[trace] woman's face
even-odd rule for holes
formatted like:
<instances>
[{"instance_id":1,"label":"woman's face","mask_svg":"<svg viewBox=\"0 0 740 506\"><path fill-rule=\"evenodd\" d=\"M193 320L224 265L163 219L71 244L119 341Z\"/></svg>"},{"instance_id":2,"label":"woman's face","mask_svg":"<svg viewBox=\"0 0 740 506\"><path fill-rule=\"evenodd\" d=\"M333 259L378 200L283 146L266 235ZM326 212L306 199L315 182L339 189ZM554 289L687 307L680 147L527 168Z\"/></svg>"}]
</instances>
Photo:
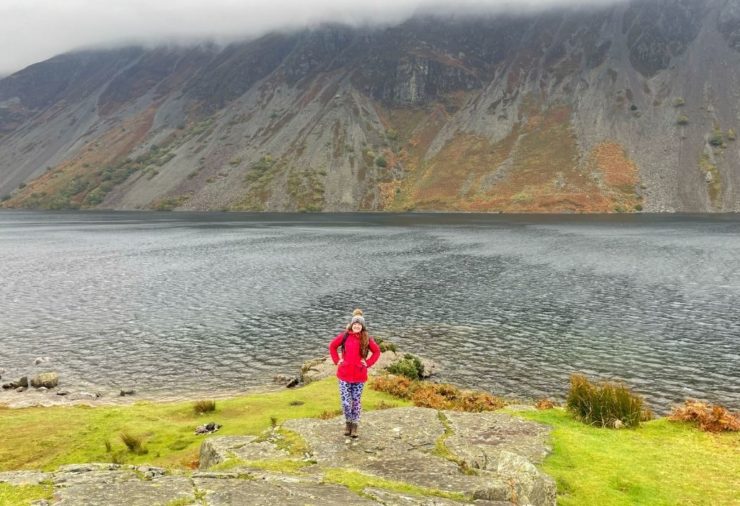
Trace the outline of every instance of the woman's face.
<instances>
[{"instance_id":1,"label":"woman's face","mask_svg":"<svg viewBox=\"0 0 740 506\"><path fill-rule=\"evenodd\" d=\"M358 333L361 332L362 328L362 324L358 323L360 322L356 322L352 324L351 328L354 333Z\"/></svg>"}]
</instances>

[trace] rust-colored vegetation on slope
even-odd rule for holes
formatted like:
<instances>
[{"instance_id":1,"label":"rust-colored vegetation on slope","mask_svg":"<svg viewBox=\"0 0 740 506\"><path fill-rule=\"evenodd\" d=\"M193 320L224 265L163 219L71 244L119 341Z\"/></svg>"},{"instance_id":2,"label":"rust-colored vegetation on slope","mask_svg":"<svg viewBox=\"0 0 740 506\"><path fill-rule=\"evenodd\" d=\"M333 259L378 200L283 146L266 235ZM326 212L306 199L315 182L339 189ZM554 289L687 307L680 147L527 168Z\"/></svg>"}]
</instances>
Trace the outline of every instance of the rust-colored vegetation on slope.
<instances>
[{"instance_id":1,"label":"rust-colored vegetation on slope","mask_svg":"<svg viewBox=\"0 0 740 506\"><path fill-rule=\"evenodd\" d=\"M132 117L95 139L88 142L69 160L48 171L25 186L23 190L5 203L6 207L19 207L49 209L74 209L94 206L100 203L107 192L114 186L124 181L135 170L125 164L124 159L143 141L150 130L156 109L152 107Z\"/></svg>"},{"instance_id":2,"label":"rust-colored vegetation on slope","mask_svg":"<svg viewBox=\"0 0 740 506\"><path fill-rule=\"evenodd\" d=\"M404 179L385 183L380 186L385 210L409 209L484 212L621 212L641 209L640 198L636 192L639 183L637 167L626 155L621 145L613 142L603 142L587 154L580 153L570 121L571 109L563 104L546 108L530 97L522 104L519 120L509 134L497 142L473 133L457 133L429 161L423 158L445 122L434 117L444 113L444 109L431 109L424 117L392 111L388 116L394 128L406 133L404 138L408 156L403 160L406 170Z\"/></svg>"}]
</instances>

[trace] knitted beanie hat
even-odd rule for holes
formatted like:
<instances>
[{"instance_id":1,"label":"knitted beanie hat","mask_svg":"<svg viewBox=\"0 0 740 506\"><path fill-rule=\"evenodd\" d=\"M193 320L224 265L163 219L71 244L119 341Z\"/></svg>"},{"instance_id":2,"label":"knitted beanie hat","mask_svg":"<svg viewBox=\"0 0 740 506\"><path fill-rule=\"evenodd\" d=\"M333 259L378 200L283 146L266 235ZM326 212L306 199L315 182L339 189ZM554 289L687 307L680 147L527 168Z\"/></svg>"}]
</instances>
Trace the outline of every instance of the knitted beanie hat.
<instances>
[{"instance_id":1,"label":"knitted beanie hat","mask_svg":"<svg viewBox=\"0 0 740 506\"><path fill-rule=\"evenodd\" d=\"M367 327L366 322L363 316L363 312L362 310L358 308L353 311L353 316L350 323L350 328L355 323L359 323L365 328Z\"/></svg>"}]
</instances>

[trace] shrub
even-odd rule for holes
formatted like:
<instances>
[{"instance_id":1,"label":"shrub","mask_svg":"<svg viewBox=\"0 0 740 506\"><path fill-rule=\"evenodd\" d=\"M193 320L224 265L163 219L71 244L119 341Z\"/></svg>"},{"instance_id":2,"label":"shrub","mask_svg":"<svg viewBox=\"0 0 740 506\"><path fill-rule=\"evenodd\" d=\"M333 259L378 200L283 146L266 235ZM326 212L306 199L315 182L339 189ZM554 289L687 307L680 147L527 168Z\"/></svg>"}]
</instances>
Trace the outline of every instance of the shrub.
<instances>
[{"instance_id":1,"label":"shrub","mask_svg":"<svg viewBox=\"0 0 740 506\"><path fill-rule=\"evenodd\" d=\"M570 379L570 388L566 403L566 408L584 423L616 428L621 426L632 427L638 426L641 421L650 419L652 415L641 397L632 393L624 384L606 382L599 384L591 384L585 376L578 374L573 374Z\"/></svg>"},{"instance_id":2,"label":"shrub","mask_svg":"<svg viewBox=\"0 0 740 506\"><path fill-rule=\"evenodd\" d=\"M376 337L374 339L376 343L379 347L381 352L391 351L395 353L397 350L396 346L392 343L381 338Z\"/></svg>"},{"instance_id":3,"label":"shrub","mask_svg":"<svg viewBox=\"0 0 740 506\"><path fill-rule=\"evenodd\" d=\"M370 386L375 390L388 393L393 396L404 399L410 399L412 382L409 378L402 376L384 375L373 378Z\"/></svg>"},{"instance_id":4,"label":"shrub","mask_svg":"<svg viewBox=\"0 0 740 506\"><path fill-rule=\"evenodd\" d=\"M689 118L685 115L679 115L676 121L677 124L680 125L687 125L689 122Z\"/></svg>"},{"instance_id":5,"label":"shrub","mask_svg":"<svg viewBox=\"0 0 740 506\"><path fill-rule=\"evenodd\" d=\"M139 436L135 436L127 432L120 432L120 438L129 451L137 455L143 455L148 453L148 451L143 445L143 437Z\"/></svg>"},{"instance_id":6,"label":"shrub","mask_svg":"<svg viewBox=\"0 0 740 506\"><path fill-rule=\"evenodd\" d=\"M685 101L684 98L680 97L676 97L673 101L673 106L676 107L681 107L685 105Z\"/></svg>"},{"instance_id":7,"label":"shrub","mask_svg":"<svg viewBox=\"0 0 740 506\"><path fill-rule=\"evenodd\" d=\"M545 398L538 400L535 404L536 409L541 410L545 410L552 409L554 408L556 404L551 400L546 398Z\"/></svg>"},{"instance_id":8,"label":"shrub","mask_svg":"<svg viewBox=\"0 0 740 506\"><path fill-rule=\"evenodd\" d=\"M734 129L730 128L731 129L728 129L726 136L728 140L733 141L737 140L736 139L736 133Z\"/></svg>"},{"instance_id":9,"label":"shrub","mask_svg":"<svg viewBox=\"0 0 740 506\"><path fill-rule=\"evenodd\" d=\"M501 408L506 404L503 400L485 392L479 391L463 391L452 385L435 383L423 381L412 381L404 376L385 375L373 379L369 386L375 390L385 392L397 397L411 400L416 406L433 408L472 412L492 411Z\"/></svg>"},{"instance_id":10,"label":"shrub","mask_svg":"<svg viewBox=\"0 0 740 506\"><path fill-rule=\"evenodd\" d=\"M504 407L505 403L502 399L485 392L472 391L470 392L463 392L460 398L460 410L468 412L474 412L493 411Z\"/></svg>"},{"instance_id":11,"label":"shrub","mask_svg":"<svg viewBox=\"0 0 740 506\"><path fill-rule=\"evenodd\" d=\"M383 156L379 156L375 159L375 163L378 167L385 168L387 167L387 161Z\"/></svg>"},{"instance_id":12,"label":"shrub","mask_svg":"<svg viewBox=\"0 0 740 506\"><path fill-rule=\"evenodd\" d=\"M201 414L215 411L216 407L216 404L214 400L199 400L194 403L193 407L195 414Z\"/></svg>"},{"instance_id":13,"label":"shrub","mask_svg":"<svg viewBox=\"0 0 740 506\"><path fill-rule=\"evenodd\" d=\"M715 432L730 431L735 432L740 431L740 416L719 405L713 405L688 398L683 406L677 406L673 408L668 420L697 423L700 430L708 432Z\"/></svg>"},{"instance_id":14,"label":"shrub","mask_svg":"<svg viewBox=\"0 0 740 506\"><path fill-rule=\"evenodd\" d=\"M410 354L406 354L403 359L387 367L388 372L393 374L405 376L410 379L414 380L418 380L423 377L424 369L423 365L418 358Z\"/></svg>"},{"instance_id":15,"label":"shrub","mask_svg":"<svg viewBox=\"0 0 740 506\"><path fill-rule=\"evenodd\" d=\"M448 396L435 385L431 383L419 384L414 390L411 397L412 402L417 406L438 409L453 409L453 404L452 399Z\"/></svg>"},{"instance_id":16,"label":"shrub","mask_svg":"<svg viewBox=\"0 0 740 506\"><path fill-rule=\"evenodd\" d=\"M715 129L710 135L708 140L709 144L715 147L721 147L724 143L724 134L720 129Z\"/></svg>"}]
</instances>

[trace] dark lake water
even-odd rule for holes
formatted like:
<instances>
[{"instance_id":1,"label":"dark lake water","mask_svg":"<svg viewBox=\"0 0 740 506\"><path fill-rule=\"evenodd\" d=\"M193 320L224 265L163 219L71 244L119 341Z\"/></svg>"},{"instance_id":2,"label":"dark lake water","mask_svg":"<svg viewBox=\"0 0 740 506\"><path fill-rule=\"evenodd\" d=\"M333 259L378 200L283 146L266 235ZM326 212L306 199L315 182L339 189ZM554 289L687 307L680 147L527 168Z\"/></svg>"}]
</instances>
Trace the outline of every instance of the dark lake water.
<instances>
[{"instance_id":1,"label":"dark lake water","mask_svg":"<svg viewBox=\"0 0 740 506\"><path fill-rule=\"evenodd\" d=\"M67 388L132 387L144 395L170 395L177 392L230 391L265 383L275 373L295 373L303 360L323 354L330 339L342 329L354 307L364 308L372 334L391 340L404 349L433 358L442 365L444 380L520 397L564 396L572 371L601 379L623 379L660 410L691 396L740 408L740 216L545 216L373 214L287 215L144 213L58 213L0 212L0 364L4 379L33 373L35 357L48 357Z\"/></svg>"}]
</instances>

